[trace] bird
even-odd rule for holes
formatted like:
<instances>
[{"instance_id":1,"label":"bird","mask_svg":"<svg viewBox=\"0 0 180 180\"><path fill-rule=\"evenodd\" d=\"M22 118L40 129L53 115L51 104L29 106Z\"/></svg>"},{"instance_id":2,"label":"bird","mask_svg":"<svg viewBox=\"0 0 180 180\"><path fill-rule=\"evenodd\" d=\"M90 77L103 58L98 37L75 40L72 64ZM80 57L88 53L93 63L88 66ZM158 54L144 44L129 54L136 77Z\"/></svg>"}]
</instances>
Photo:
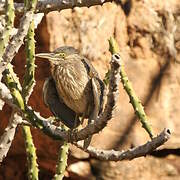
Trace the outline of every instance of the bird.
<instances>
[{"instance_id":1,"label":"bird","mask_svg":"<svg viewBox=\"0 0 180 180\"><path fill-rule=\"evenodd\" d=\"M46 79L43 86L43 99L46 106L49 107L54 116L55 116L56 120L59 120L69 128L71 129L75 128L80 124L80 120L79 119L76 115L76 113L65 104L62 99L58 94L57 89L56 91L56 86L55 82L52 77L51 75L50 77L46 78ZM76 125L75 123L76 120Z\"/></svg>"},{"instance_id":2,"label":"bird","mask_svg":"<svg viewBox=\"0 0 180 180\"><path fill-rule=\"evenodd\" d=\"M83 119L85 118L90 119L93 117L93 113L95 105L98 106L98 115L102 112L104 99L105 86L103 82L100 78L97 71L88 59L80 54L78 50L71 46L63 46L58 48L52 52L46 53L40 53L36 54L36 57L46 59L50 62L50 66L51 76L48 78L46 80L43 87L43 96L44 102L50 109L53 114L64 124L71 129L78 127L81 121L80 118ZM94 94L92 79L95 84L97 88L96 94ZM95 95L98 102L93 99L95 99Z\"/></svg>"}]
</instances>

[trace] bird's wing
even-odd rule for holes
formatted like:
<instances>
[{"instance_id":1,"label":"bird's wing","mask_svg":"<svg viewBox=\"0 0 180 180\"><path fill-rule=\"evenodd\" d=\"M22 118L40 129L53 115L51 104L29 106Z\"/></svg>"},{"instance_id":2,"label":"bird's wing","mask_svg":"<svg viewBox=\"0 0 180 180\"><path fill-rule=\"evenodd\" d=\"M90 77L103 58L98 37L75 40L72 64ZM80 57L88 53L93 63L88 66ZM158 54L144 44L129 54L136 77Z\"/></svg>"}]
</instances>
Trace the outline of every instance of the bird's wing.
<instances>
[{"instance_id":1,"label":"bird's wing","mask_svg":"<svg viewBox=\"0 0 180 180\"><path fill-rule=\"evenodd\" d=\"M56 88L55 83L52 77L49 77L45 82L43 88L43 95L44 103L49 107L51 111L54 115L56 117L60 119L67 127L72 128L70 129L76 128L75 125L78 126L80 122L78 118L76 117L76 113L63 103L63 101L58 95Z\"/></svg>"},{"instance_id":2,"label":"bird's wing","mask_svg":"<svg viewBox=\"0 0 180 180\"><path fill-rule=\"evenodd\" d=\"M91 81L91 88L93 88L92 83L92 78L94 78L94 83L95 83L97 87L97 91L96 95L99 99L99 103L98 101L99 107L99 115L102 111L104 102L105 88L105 86L103 82L99 77L97 72L91 63L87 58L83 57L82 60L81 60L84 65L84 66L86 69L89 77ZM93 98L94 100L95 96L93 93Z\"/></svg>"},{"instance_id":3,"label":"bird's wing","mask_svg":"<svg viewBox=\"0 0 180 180\"><path fill-rule=\"evenodd\" d=\"M104 93L105 89L104 84L99 78L95 77L94 77L90 79L92 91L93 97L93 105L90 106L92 106L91 109L88 121L88 124L90 124L92 120L96 120L98 116L101 112L103 108ZM83 147L84 147L86 150L89 145L91 141L92 137L92 135L90 136L86 139L85 138L84 143Z\"/></svg>"},{"instance_id":4,"label":"bird's wing","mask_svg":"<svg viewBox=\"0 0 180 180\"><path fill-rule=\"evenodd\" d=\"M85 67L88 75L89 76L90 84L88 84L89 86L89 93L92 93L92 102L94 103L90 103L90 112L88 122L88 124L90 124L92 120L98 119L97 118L98 116L101 112L103 108L104 97L105 89L104 83L103 83L99 77L97 72L89 60L85 58L81 58L83 59L81 60ZM91 141L92 137L93 136L89 136L88 138L84 140L84 145L82 146L86 149L89 145Z\"/></svg>"},{"instance_id":5,"label":"bird's wing","mask_svg":"<svg viewBox=\"0 0 180 180\"><path fill-rule=\"evenodd\" d=\"M103 108L104 103L105 89L106 91L105 86L103 82L100 78L96 77L95 79L94 77L94 82L95 80L97 85L98 91L96 92L98 92L97 96L99 97L99 115L101 113Z\"/></svg>"},{"instance_id":6,"label":"bird's wing","mask_svg":"<svg viewBox=\"0 0 180 180\"><path fill-rule=\"evenodd\" d=\"M99 78L97 71L95 69L91 63L87 58L83 57L81 60L81 61L84 65L84 66L86 69L87 71L87 73L91 79L93 77L98 77Z\"/></svg>"}]
</instances>

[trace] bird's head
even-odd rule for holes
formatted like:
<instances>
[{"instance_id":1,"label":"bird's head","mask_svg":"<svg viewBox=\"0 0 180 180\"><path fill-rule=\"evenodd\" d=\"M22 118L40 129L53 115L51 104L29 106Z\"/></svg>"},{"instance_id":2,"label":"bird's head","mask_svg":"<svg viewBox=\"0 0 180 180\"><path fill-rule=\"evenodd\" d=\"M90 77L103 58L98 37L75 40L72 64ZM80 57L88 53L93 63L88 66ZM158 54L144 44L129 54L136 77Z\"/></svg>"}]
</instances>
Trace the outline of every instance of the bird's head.
<instances>
[{"instance_id":1,"label":"bird's head","mask_svg":"<svg viewBox=\"0 0 180 180\"><path fill-rule=\"evenodd\" d=\"M70 46L62 46L64 47L60 47L58 48L54 51L50 53L39 53L34 56L42 58L47 59L53 64L58 64L62 61L65 61L66 59L66 57L70 56L68 55L78 54L78 51L74 48Z\"/></svg>"}]
</instances>

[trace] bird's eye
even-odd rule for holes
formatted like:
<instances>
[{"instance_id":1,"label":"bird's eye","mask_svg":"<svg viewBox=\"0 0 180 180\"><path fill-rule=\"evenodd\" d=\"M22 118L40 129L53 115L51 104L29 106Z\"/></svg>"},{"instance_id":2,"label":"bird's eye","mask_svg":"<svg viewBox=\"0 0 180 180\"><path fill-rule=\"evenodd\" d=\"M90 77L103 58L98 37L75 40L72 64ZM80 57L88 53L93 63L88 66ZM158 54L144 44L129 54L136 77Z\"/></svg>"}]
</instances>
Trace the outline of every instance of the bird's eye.
<instances>
[{"instance_id":1,"label":"bird's eye","mask_svg":"<svg viewBox=\"0 0 180 180\"><path fill-rule=\"evenodd\" d=\"M65 58L65 53L60 53L57 55L61 58Z\"/></svg>"}]
</instances>

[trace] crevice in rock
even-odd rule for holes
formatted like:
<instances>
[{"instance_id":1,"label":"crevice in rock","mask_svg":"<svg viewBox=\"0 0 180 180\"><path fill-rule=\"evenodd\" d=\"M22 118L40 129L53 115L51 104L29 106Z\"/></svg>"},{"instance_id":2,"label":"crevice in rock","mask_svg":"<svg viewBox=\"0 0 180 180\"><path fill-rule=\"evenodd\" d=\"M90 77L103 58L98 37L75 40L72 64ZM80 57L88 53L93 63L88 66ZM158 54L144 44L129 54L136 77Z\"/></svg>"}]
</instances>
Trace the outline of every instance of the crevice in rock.
<instances>
[{"instance_id":1,"label":"crevice in rock","mask_svg":"<svg viewBox=\"0 0 180 180\"><path fill-rule=\"evenodd\" d=\"M127 0L123 1L117 0L114 2L118 5L120 5L124 12L127 17L129 14L130 14L132 6L132 0Z\"/></svg>"}]
</instances>

